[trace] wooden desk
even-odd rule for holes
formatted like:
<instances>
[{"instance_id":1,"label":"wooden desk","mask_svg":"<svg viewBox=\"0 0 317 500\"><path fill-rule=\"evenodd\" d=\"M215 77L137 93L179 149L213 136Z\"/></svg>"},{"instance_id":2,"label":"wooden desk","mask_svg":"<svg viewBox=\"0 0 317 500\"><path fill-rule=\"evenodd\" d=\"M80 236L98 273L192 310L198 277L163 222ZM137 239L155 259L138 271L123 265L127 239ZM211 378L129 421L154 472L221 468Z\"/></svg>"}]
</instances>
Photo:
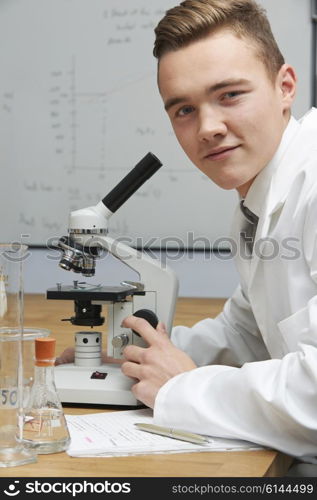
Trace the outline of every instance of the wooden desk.
<instances>
[{"instance_id":1,"label":"wooden desk","mask_svg":"<svg viewBox=\"0 0 317 500\"><path fill-rule=\"evenodd\" d=\"M271 449L262 451L188 453L167 455L153 455L129 457L105 458L76 458L70 457L65 453L38 456L38 463L17 467L0 469L0 477L175 477L245 477L282 476L288 468L293 459ZM73 345L73 334L78 328L67 322L61 322L61 318L68 318L73 315L73 301L65 301L47 300L43 295L25 295L25 326L41 327L50 329L57 342L57 353L69 345ZM174 324L180 324L191 326L200 319L209 316L214 316L221 310L224 300L196 299L183 298L178 301ZM65 414L80 414L104 411L104 408L99 410L72 408L65 407Z\"/></svg>"}]
</instances>

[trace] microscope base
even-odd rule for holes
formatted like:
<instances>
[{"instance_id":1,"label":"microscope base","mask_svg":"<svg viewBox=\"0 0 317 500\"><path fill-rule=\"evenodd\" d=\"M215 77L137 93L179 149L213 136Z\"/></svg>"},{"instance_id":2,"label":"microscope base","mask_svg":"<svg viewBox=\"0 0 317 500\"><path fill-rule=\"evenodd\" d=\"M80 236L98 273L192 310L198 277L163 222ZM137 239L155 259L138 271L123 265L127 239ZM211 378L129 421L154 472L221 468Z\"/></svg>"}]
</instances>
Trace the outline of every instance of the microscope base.
<instances>
[{"instance_id":1,"label":"microscope base","mask_svg":"<svg viewBox=\"0 0 317 500\"><path fill-rule=\"evenodd\" d=\"M62 403L84 404L119 406L140 406L141 403L134 397L130 389L133 384L132 380L121 373L120 365L104 364L93 367L84 367L76 366L72 363L68 364L59 365L55 367L55 381L58 394Z\"/></svg>"}]
</instances>

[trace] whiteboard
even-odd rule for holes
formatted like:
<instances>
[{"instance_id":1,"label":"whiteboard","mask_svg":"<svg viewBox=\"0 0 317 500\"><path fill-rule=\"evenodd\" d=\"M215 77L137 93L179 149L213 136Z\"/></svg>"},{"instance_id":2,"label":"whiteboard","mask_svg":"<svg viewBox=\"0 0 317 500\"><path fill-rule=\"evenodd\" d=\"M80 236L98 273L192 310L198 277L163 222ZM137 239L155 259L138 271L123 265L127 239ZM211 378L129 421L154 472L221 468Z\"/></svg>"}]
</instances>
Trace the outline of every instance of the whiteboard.
<instances>
[{"instance_id":1,"label":"whiteboard","mask_svg":"<svg viewBox=\"0 0 317 500\"><path fill-rule=\"evenodd\" d=\"M109 221L110 234L115 237L125 236L127 242L138 247L159 246L195 248L208 246L217 248L229 234L232 213L237 200L237 193L221 190L191 164L177 143L161 102L156 83L156 61L152 54L154 38L153 29L166 10L177 3L172 0L0 0L0 91L1 241L22 240L29 244L44 245L66 233L69 211L98 203L147 152L151 151L162 161L163 167L127 201ZM302 115L310 106L310 85L311 29L309 15L309 0L263 0L282 50L302 75L296 113ZM299 34L294 38L293 28Z\"/></svg>"}]
</instances>

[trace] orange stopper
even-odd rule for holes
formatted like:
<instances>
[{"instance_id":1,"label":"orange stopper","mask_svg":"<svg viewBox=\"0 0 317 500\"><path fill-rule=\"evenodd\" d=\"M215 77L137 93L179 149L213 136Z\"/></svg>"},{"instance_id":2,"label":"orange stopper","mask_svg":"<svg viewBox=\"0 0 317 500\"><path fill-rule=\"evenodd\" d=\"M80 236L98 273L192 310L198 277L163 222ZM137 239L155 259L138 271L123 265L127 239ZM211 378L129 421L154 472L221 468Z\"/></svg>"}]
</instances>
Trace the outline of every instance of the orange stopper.
<instances>
[{"instance_id":1,"label":"orange stopper","mask_svg":"<svg viewBox=\"0 0 317 500\"><path fill-rule=\"evenodd\" d=\"M36 366L50 366L54 365L55 359L55 349L56 339L52 338L46 337L44 338L39 338L35 339L35 362Z\"/></svg>"}]
</instances>

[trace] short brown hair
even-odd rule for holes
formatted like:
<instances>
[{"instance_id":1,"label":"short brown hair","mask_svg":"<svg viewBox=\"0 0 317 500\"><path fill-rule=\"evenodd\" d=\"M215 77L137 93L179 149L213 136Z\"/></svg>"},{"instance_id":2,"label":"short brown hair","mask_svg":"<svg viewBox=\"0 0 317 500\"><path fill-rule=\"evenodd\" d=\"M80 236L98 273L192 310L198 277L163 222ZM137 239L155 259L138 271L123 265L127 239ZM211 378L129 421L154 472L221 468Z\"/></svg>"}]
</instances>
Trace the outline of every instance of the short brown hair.
<instances>
[{"instance_id":1,"label":"short brown hair","mask_svg":"<svg viewBox=\"0 0 317 500\"><path fill-rule=\"evenodd\" d=\"M265 10L253 0L185 0L175 7L168 10L155 29L156 37L153 52L154 56L159 59L168 52L182 48L197 40L204 38L218 29L227 28L240 37L249 38L255 42L258 55L266 67L271 78L274 79L285 61L274 38Z\"/></svg>"}]
</instances>

